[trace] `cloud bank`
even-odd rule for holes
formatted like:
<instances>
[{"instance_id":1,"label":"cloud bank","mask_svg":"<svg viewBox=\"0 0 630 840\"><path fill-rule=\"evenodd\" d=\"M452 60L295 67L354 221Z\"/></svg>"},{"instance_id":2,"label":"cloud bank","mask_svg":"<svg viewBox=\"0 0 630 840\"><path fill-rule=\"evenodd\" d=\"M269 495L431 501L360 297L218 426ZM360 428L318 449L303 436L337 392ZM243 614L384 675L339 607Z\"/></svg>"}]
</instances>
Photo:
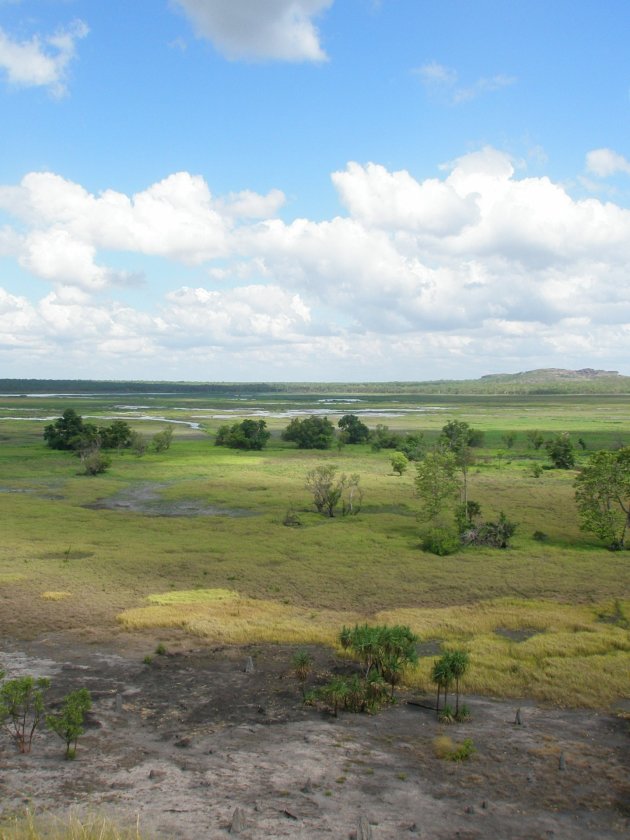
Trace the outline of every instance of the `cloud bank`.
<instances>
[{"instance_id":1,"label":"cloud bank","mask_svg":"<svg viewBox=\"0 0 630 840\"><path fill-rule=\"evenodd\" d=\"M277 189L263 196L250 191L216 197L202 177L180 171L132 196L108 190L96 195L54 173L28 173L19 184L0 187L0 206L10 222L0 229L0 250L45 290L40 300L33 300L13 289L0 290L0 359L50 367L52 356L105 377L125 363L126 375L216 379L215 364L224 372L217 378L416 378L475 375L500 369L601 364L616 368L630 337L630 210L593 198L574 200L564 187L544 177L519 177L512 159L490 146L445 164L440 177L419 180L406 170L392 171L379 164L353 162L331 175L343 212L325 221L280 218L285 195ZM208 279L194 287L175 284L145 311L116 299L132 272L119 269L125 255L160 259L199 270ZM151 268L145 272L151 290Z\"/></svg>"}]
</instances>

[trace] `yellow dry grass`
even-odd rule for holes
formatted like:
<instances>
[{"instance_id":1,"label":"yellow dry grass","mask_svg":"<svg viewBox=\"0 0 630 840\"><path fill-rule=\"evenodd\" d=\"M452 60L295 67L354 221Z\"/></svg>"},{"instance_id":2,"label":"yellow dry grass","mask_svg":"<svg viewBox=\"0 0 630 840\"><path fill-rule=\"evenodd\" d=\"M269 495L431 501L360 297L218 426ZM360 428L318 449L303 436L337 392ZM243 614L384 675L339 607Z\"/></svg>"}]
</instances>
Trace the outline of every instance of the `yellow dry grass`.
<instances>
[{"instance_id":1,"label":"yellow dry grass","mask_svg":"<svg viewBox=\"0 0 630 840\"><path fill-rule=\"evenodd\" d=\"M163 593L149 596L150 606L127 610L118 616L118 620L126 629L167 628L180 628L196 636L219 642L241 644L256 642L300 644L311 643L333 644L338 633L341 618L352 622L360 620L360 616L353 614L343 616L333 611L315 611L267 600L245 597L235 591L219 589Z\"/></svg>"},{"instance_id":2,"label":"yellow dry grass","mask_svg":"<svg viewBox=\"0 0 630 840\"><path fill-rule=\"evenodd\" d=\"M0 826L0 840L142 840L138 823L133 828L127 829L122 829L106 817L96 816L79 817L73 814L64 819L49 816L37 818L30 812L6 820Z\"/></svg>"},{"instance_id":3,"label":"yellow dry grass","mask_svg":"<svg viewBox=\"0 0 630 840\"><path fill-rule=\"evenodd\" d=\"M458 607L401 609L384 611L372 616L336 611L313 611L288 604L242 596L237 591L222 589L201 589L157 594L147 597L150 605L125 611L117 618L126 629L179 628L210 641L233 643L335 644L341 625L367 621L392 624L406 624L424 640L438 639L447 647L464 647L470 655L470 669L463 685L463 691L502 697L526 696L560 705L600 706L630 695L630 632L623 627L598 619L609 605L603 607L505 599ZM423 691L433 691L430 675L434 657L422 657L417 667L406 673L407 686ZM508 634L528 631L523 637L510 638Z\"/></svg>"},{"instance_id":4,"label":"yellow dry grass","mask_svg":"<svg viewBox=\"0 0 630 840\"><path fill-rule=\"evenodd\" d=\"M41 598L46 601L61 601L71 597L71 592L67 591L46 591L41 593Z\"/></svg>"}]
</instances>

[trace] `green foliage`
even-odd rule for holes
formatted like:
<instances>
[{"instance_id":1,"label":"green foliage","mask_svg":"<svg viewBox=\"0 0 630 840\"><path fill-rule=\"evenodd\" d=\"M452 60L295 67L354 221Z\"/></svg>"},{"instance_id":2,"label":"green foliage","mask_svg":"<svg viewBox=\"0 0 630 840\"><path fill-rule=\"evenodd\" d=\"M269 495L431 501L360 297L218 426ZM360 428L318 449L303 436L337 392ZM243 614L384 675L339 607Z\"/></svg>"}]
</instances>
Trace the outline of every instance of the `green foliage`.
<instances>
[{"instance_id":1,"label":"green foliage","mask_svg":"<svg viewBox=\"0 0 630 840\"><path fill-rule=\"evenodd\" d=\"M409 460L403 452L397 451L391 455L390 461L393 472L401 476L408 468Z\"/></svg>"},{"instance_id":2,"label":"green foliage","mask_svg":"<svg viewBox=\"0 0 630 840\"><path fill-rule=\"evenodd\" d=\"M624 549L626 532L630 523L630 446L614 452L600 451L590 456L588 463L580 472L575 483L575 497L580 517L582 530L593 533L613 550Z\"/></svg>"},{"instance_id":3,"label":"green foliage","mask_svg":"<svg viewBox=\"0 0 630 840\"><path fill-rule=\"evenodd\" d=\"M385 681L378 673L372 673L367 677L361 677L357 675L347 676L336 676L331 681L317 689L312 695L313 699L325 703L336 718L340 709L354 713L367 713L372 714L376 712L391 700Z\"/></svg>"},{"instance_id":4,"label":"green foliage","mask_svg":"<svg viewBox=\"0 0 630 840\"><path fill-rule=\"evenodd\" d=\"M331 449L335 434L334 425L325 417L314 415L303 418L293 418L282 434L283 440L297 443L298 449Z\"/></svg>"},{"instance_id":5,"label":"green foliage","mask_svg":"<svg viewBox=\"0 0 630 840\"><path fill-rule=\"evenodd\" d=\"M125 421L119 420L115 420L109 426L103 427L99 427L99 432L101 447L105 449L116 449L120 450L132 446L133 433L129 425Z\"/></svg>"},{"instance_id":6,"label":"green foliage","mask_svg":"<svg viewBox=\"0 0 630 840\"><path fill-rule=\"evenodd\" d=\"M349 476L342 474L337 477L337 467L333 465L322 465L308 472L306 478L305 487L312 493L315 506L318 512L329 517L334 517L335 511L339 504L343 499L343 515L354 514L359 512L362 496L362 492L359 487L360 477L356 474Z\"/></svg>"},{"instance_id":7,"label":"green foliage","mask_svg":"<svg viewBox=\"0 0 630 840\"><path fill-rule=\"evenodd\" d=\"M575 466L575 453L573 444L568 433L564 432L557 435L552 439L546 441L545 446L549 457L553 465L557 469L573 469Z\"/></svg>"},{"instance_id":8,"label":"green foliage","mask_svg":"<svg viewBox=\"0 0 630 840\"><path fill-rule=\"evenodd\" d=\"M44 695L50 684L50 680L46 678L34 678L29 676L25 676L4 682L0 689L0 724L11 736L15 741L20 753L29 753L34 735L44 716Z\"/></svg>"},{"instance_id":9,"label":"green foliage","mask_svg":"<svg viewBox=\"0 0 630 840\"><path fill-rule=\"evenodd\" d=\"M111 458L102 452L98 448L81 455L81 461L83 468L83 474L91 476L99 475L105 472L111 465Z\"/></svg>"},{"instance_id":10,"label":"green foliage","mask_svg":"<svg viewBox=\"0 0 630 840\"><path fill-rule=\"evenodd\" d=\"M454 749L445 757L451 761L460 762L466 760L476 753L476 749L471 738L467 738L460 744L456 745Z\"/></svg>"},{"instance_id":11,"label":"green foliage","mask_svg":"<svg viewBox=\"0 0 630 840\"><path fill-rule=\"evenodd\" d=\"M399 441L397 446L397 450L402 453L411 461L418 461L423 457L425 449L424 435L421 433L408 434L402 437Z\"/></svg>"},{"instance_id":12,"label":"green foliage","mask_svg":"<svg viewBox=\"0 0 630 840\"><path fill-rule=\"evenodd\" d=\"M343 442L350 444L366 443L370 434L369 428L355 415L348 414L341 417L338 422L338 426L342 431L342 438Z\"/></svg>"},{"instance_id":13,"label":"green foliage","mask_svg":"<svg viewBox=\"0 0 630 840\"><path fill-rule=\"evenodd\" d=\"M482 447L484 440L484 433L480 430L472 429L466 421L450 420L442 429L440 438L441 442L444 447L460 456L467 447Z\"/></svg>"},{"instance_id":14,"label":"green foliage","mask_svg":"<svg viewBox=\"0 0 630 840\"><path fill-rule=\"evenodd\" d=\"M423 521L435 521L446 510L453 505L460 493L461 483L457 475L458 467L455 455L451 452L439 450L429 451L421 462L417 463L416 470L415 486L421 502L420 516Z\"/></svg>"},{"instance_id":15,"label":"green foliage","mask_svg":"<svg viewBox=\"0 0 630 840\"><path fill-rule=\"evenodd\" d=\"M435 526L424 532L422 536L421 545L423 551L439 556L446 556L454 553L461 548L461 540L459 535L454 529L440 526Z\"/></svg>"},{"instance_id":16,"label":"green foliage","mask_svg":"<svg viewBox=\"0 0 630 840\"><path fill-rule=\"evenodd\" d=\"M156 647L155 652L156 654L161 656L165 656L167 652L167 650L165 646L162 642L159 642Z\"/></svg>"},{"instance_id":17,"label":"green foliage","mask_svg":"<svg viewBox=\"0 0 630 840\"><path fill-rule=\"evenodd\" d=\"M46 716L46 725L66 743L66 750L65 757L68 761L76 756L76 750L78 739L84 732L83 726L87 712L91 709L92 702L89 690L81 688L66 695L59 713Z\"/></svg>"},{"instance_id":18,"label":"green foliage","mask_svg":"<svg viewBox=\"0 0 630 840\"><path fill-rule=\"evenodd\" d=\"M507 449L512 449L517 438L516 432L507 432L501 437Z\"/></svg>"},{"instance_id":19,"label":"green foliage","mask_svg":"<svg viewBox=\"0 0 630 840\"><path fill-rule=\"evenodd\" d=\"M60 418L53 423L46 426L44 430L44 440L50 448L60 450L70 450L84 453L101 447L107 449L122 449L130 446L132 441L132 430L126 422L121 420L115 420L108 426L97 426L91 423L84 422L82 417L72 408L65 410Z\"/></svg>"},{"instance_id":20,"label":"green foliage","mask_svg":"<svg viewBox=\"0 0 630 840\"><path fill-rule=\"evenodd\" d=\"M136 456L141 457L146 453L148 446L148 442L146 437L137 431L132 431L130 439L130 446L131 450Z\"/></svg>"},{"instance_id":21,"label":"green foliage","mask_svg":"<svg viewBox=\"0 0 630 840\"><path fill-rule=\"evenodd\" d=\"M222 426L218 429L215 441L215 445L237 449L261 451L267 443L271 435L267 429L265 420L259 420L245 419L230 426L226 425Z\"/></svg>"},{"instance_id":22,"label":"green foliage","mask_svg":"<svg viewBox=\"0 0 630 840\"><path fill-rule=\"evenodd\" d=\"M313 658L307 650L301 649L294 654L292 658L292 665L294 673L301 686L303 699L306 699L306 692L305 688L306 682L313 668Z\"/></svg>"},{"instance_id":23,"label":"green foliage","mask_svg":"<svg viewBox=\"0 0 630 840\"><path fill-rule=\"evenodd\" d=\"M531 475L537 479L541 477L544 471L542 466L538 463L534 463L531 468Z\"/></svg>"},{"instance_id":24,"label":"green foliage","mask_svg":"<svg viewBox=\"0 0 630 840\"><path fill-rule=\"evenodd\" d=\"M44 439L46 443L50 448L60 450L74 450L80 447L86 431L82 417L73 409L69 408L64 411L61 417L52 424L47 425L44 430Z\"/></svg>"},{"instance_id":25,"label":"green foliage","mask_svg":"<svg viewBox=\"0 0 630 840\"><path fill-rule=\"evenodd\" d=\"M369 679L371 674L375 674L381 679L390 685L392 698L395 685L400 681L405 667L416 662L418 637L405 625L389 626L388 625L357 625L352 629L343 626L339 636L340 644L347 650L361 663L365 673L365 680Z\"/></svg>"},{"instance_id":26,"label":"green foliage","mask_svg":"<svg viewBox=\"0 0 630 840\"><path fill-rule=\"evenodd\" d=\"M170 447L172 442L173 432L172 426L167 426L162 431L155 434L152 439L152 447L156 453L161 453L167 451Z\"/></svg>"},{"instance_id":27,"label":"green foliage","mask_svg":"<svg viewBox=\"0 0 630 840\"><path fill-rule=\"evenodd\" d=\"M538 430L535 429L526 431L526 437L528 444L528 446L532 448L537 451L543 446L544 442L544 435Z\"/></svg>"},{"instance_id":28,"label":"green foliage","mask_svg":"<svg viewBox=\"0 0 630 840\"><path fill-rule=\"evenodd\" d=\"M436 711L440 719L460 720L460 709L459 705L460 691L460 682L467 671L470 663L469 655L466 651L459 649L444 652L434 663L431 674L431 680L437 687L437 698ZM455 682L456 698L456 705L454 713L447 702L449 690L453 682ZM440 713L440 698L442 692L444 699L444 707ZM468 717L468 709L465 713Z\"/></svg>"},{"instance_id":29,"label":"green foliage","mask_svg":"<svg viewBox=\"0 0 630 840\"><path fill-rule=\"evenodd\" d=\"M481 506L475 501L469 500L464 504L458 505L455 511L455 520L459 534L464 533L468 528L473 527L476 521L481 515Z\"/></svg>"},{"instance_id":30,"label":"green foliage","mask_svg":"<svg viewBox=\"0 0 630 840\"><path fill-rule=\"evenodd\" d=\"M382 449L399 449L402 437L402 435L390 430L388 426L383 424L377 424L370 435L370 439L372 450L376 452Z\"/></svg>"},{"instance_id":31,"label":"green foliage","mask_svg":"<svg viewBox=\"0 0 630 840\"><path fill-rule=\"evenodd\" d=\"M485 546L496 548L504 549L509 547L510 540L516 530L517 524L507 519L506 515L501 511L496 522L489 521L477 525L473 525L462 533L462 542L466 545Z\"/></svg>"}]
</instances>

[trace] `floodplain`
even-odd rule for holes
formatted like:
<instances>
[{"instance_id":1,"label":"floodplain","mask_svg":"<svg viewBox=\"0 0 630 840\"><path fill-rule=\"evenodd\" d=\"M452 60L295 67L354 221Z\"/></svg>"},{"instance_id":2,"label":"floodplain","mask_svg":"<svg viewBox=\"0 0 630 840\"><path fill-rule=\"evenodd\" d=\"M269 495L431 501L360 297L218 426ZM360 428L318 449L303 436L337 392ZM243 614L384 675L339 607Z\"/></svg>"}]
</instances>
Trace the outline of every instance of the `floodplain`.
<instances>
[{"instance_id":1,"label":"floodplain","mask_svg":"<svg viewBox=\"0 0 630 840\"><path fill-rule=\"evenodd\" d=\"M628 697L630 665L630 565L627 551L613 552L581 529L574 499L575 470L533 469L550 465L544 448L528 447L527 431L538 430L546 438L563 431L580 443L577 467L594 451L630 444L630 397L622 395L521 395L325 394L104 394L0 397L0 500L4 528L0 559L0 617L6 636L31 639L55 630L70 630L104 638L123 632L177 633L208 642L235 643L334 644L342 625L365 621L409 624L431 652L443 645L463 646L472 656L466 690L495 697L523 697L563 706L608 707ZM518 527L508 549L469 547L444 558L422 551L413 461L401 476L392 471L390 450L372 451L370 444L335 446L329 450L300 450L280 437L290 418L323 413L335 424L343 414L354 413L371 428L383 423L396 432L421 433L430 447L450 419L462 420L485 434L469 473L469 495L489 518L504 512ZM113 454L111 467L100 476L81 476L73 453L49 450L42 439L43 427L69 406L94 423L121 418L147 437L170 424L175 432L169 451L136 456L128 451ZM327 518L317 513L304 483L309 469L331 463L341 472L359 475L363 498L358 515ZM248 417L265 420L273 435L264 451L250 453L213 445L217 427ZM430 655L405 676L409 686L426 692L430 689ZM285 525L288 510L297 515L297 526Z\"/></svg>"}]
</instances>

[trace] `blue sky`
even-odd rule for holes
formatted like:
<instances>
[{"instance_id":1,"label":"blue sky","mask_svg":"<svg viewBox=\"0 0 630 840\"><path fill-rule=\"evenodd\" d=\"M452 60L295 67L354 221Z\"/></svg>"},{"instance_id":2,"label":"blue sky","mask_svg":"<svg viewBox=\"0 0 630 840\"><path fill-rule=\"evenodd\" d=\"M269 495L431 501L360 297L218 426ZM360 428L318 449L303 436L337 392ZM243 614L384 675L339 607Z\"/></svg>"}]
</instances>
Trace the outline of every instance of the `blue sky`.
<instances>
[{"instance_id":1,"label":"blue sky","mask_svg":"<svg viewBox=\"0 0 630 840\"><path fill-rule=\"evenodd\" d=\"M364 380L460 378L543 367L598 367L630 373L630 64L627 47L630 7L626 2L430 0L0 0L0 376L222 380Z\"/></svg>"}]
</instances>

